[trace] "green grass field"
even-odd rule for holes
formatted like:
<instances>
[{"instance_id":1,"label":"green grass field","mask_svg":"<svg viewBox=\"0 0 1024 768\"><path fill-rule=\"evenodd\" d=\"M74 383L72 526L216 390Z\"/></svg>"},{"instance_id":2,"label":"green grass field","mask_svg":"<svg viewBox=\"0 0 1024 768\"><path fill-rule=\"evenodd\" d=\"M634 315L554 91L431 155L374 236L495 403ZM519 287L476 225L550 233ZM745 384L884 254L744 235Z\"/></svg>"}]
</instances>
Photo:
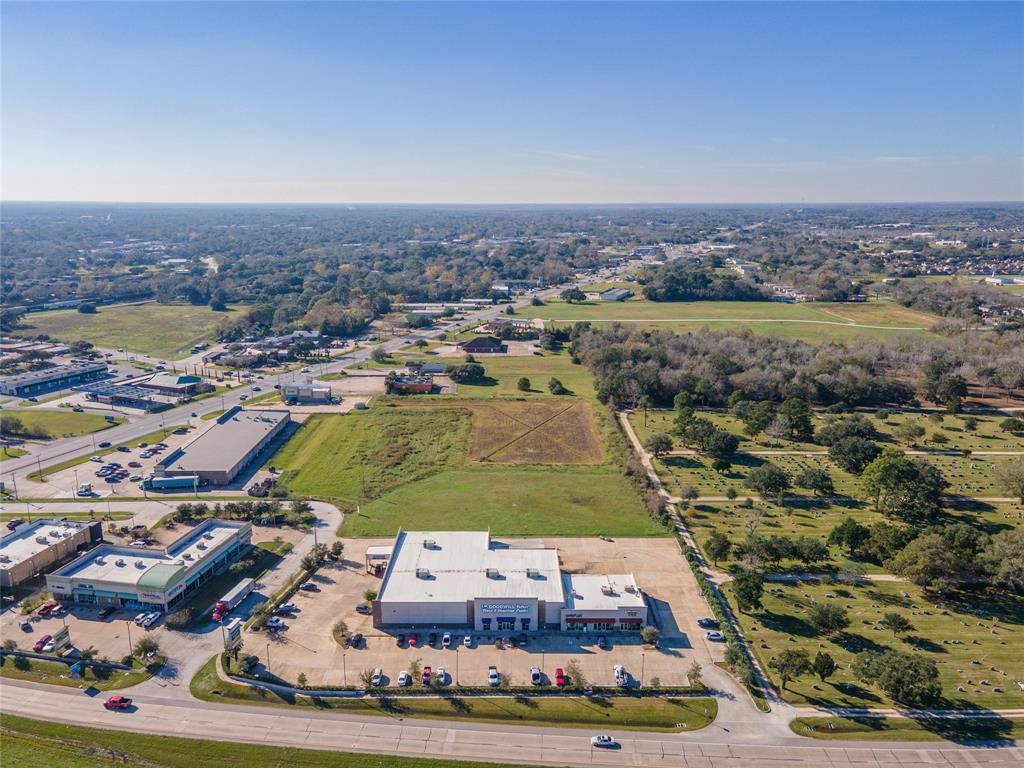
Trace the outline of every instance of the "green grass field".
<instances>
[{"instance_id":1,"label":"green grass field","mask_svg":"<svg viewBox=\"0 0 1024 768\"><path fill-rule=\"evenodd\" d=\"M458 465L463 461L469 431L470 413L457 409L408 409L376 407L367 412L344 415L315 414L310 417L290 440L267 463L283 471L281 482L296 494L335 501L351 509L362 500L375 498L404 483L409 483Z\"/></svg>"},{"instance_id":2,"label":"green grass field","mask_svg":"<svg viewBox=\"0 0 1024 768\"><path fill-rule=\"evenodd\" d=\"M446 471L415 483L406 484L375 500L362 506L359 513L346 515L340 535L363 536L394 535L400 526L410 530L481 530L489 528L495 535L631 536L664 535L665 531L643 511L635 487L613 466L567 466L469 465L459 469Z\"/></svg>"},{"instance_id":3,"label":"green grass field","mask_svg":"<svg viewBox=\"0 0 1024 768\"><path fill-rule=\"evenodd\" d=\"M857 651L889 647L922 654L937 662L946 707L1014 708L1024 706L1024 693L1016 683L1024 678L1024 658L1019 651L1024 640L1024 598L1006 592L986 595L984 601L975 595L928 596L918 587L908 583L875 582L860 587L814 583L766 585L763 610L738 615L749 643L766 669L771 657L786 649L804 649L813 657L821 647L841 665L833 677L823 683L810 675L790 682L783 696L792 703L824 706L883 707L894 705L884 694L857 681L849 668ZM852 624L834 640L817 636L802 616L813 602L837 604L847 608ZM883 613L891 611L899 613L911 621L915 628L901 639L876 624ZM731 584L724 589L731 599Z\"/></svg>"},{"instance_id":4,"label":"green grass field","mask_svg":"<svg viewBox=\"0 0 1024 768\"><path fill-rule=\"evenodd\" d=\"M615 465L533 465L476 463L467 459L471 414L466 408L391 408L381 404L361 414L312 416L268 463L283 470L282 483L297 495L332 501L348 510L340 534L356 536L394 535L399 527L447 530L490 528L495 534L574 535L656 535L665 533L642 509L636 489Z\"/></svg>"},{"instance_id":5,"label":"green grass field","mask_svg":"<svg viewBox=\"0 0 1024 768\"><path fill-rule=\"evenodd\" d=\"M656 327L682 332L695 330L706 324L711 329L729 329L748 328L758 334L785 336L815 343L825 340L847 340L860 336L880 337L906 333L925 333L939 318L908 309L889 301L880 301L857 304L818 302L791 304L780 302L734 302L712 301L690 302L654 302L646 301L566 303L552 298L544 307L526 307L519 312L522 317L540 318L558 323L565 323L586 320L593 322L632 322L644 327Z\"/></svg>"},{"instance_id":6,"label":"green grass field","mask_svg":"<svg viewBox=\"0 0 1024 768\"><path fill-rule=\"evenodd\" d=\"M124 422L126 420L117 416L113 422L108 422L103 415L92 413L77 413L69 409L51 409L49 410L24 410L5 412L7 415L16 417L21 421L28 433L40 437L44 435L48 439L79 436L100 431Z\"/></svg>"},{"instance_id":7,"label":"green grass field","mask_svg":"<svg viewBox=\"0 0 1024 768\"><path fill-rule=\"evenodd\" d=\"M19 447L9 446L3 446L0 450L0 462L9 459L18 458L22 456L27 455L28 451Z\"/></svg>"},{"instance_id":8,"label":"green grass field","mask_svg":"<svg viewBox=\"0 0 1024 768\"><path fill-rule=\"evenodd\" d=\"M841 740L845 739L899 741L954 741L959 744L978 742L995 742L1013 739L1024 739L1024 719L1016 718L990 717L971 719L950 719L891 717L815 717L794 719L789 726L797 735L824 740Z\"/></svg>"},{"instance_id":9,"label":"green grass field","mask_svg":"<svg viewBox=\"0 0 1024 768\"><path fill-rule=\"evenodd\" d=\"M241 307L229 307L228 312L215 312L205 305L145 303L100 306L95 314L84 314L74 310L60 310L28 314L24 317L25 328L19 329L18 334L33 336L45 334L62 341L86 340L100 347L114 349L121 348L165 359L177 359L188 356L189 350L196 342L214 340L214 332L221 321L234 313L248 311Z\"/></svg>"},{"instance_id":10,"label":"green grass field","mask_svg":"<svg viewBox=\"0 0 1024 768\"><path fill-rule=\"evenodd\" d=\"M593 700L582 697L505 697L501 698L448 696L396 699L392 697L312 699L304 696L285 697L243 685L225 682L216 675L214 658L210 660L192 680L190 689L193 696L202 700L274 706L289 705L363 715L484 722L553 727L605 727L619 729L638 729L673 732L697 730L710 724L717 714L717 702L711 698L692 698L610 697Z\"/></svg>"},{"instance_id":11,"label":"green grass field","mask_svg":"<svg viewBox=\"0 0 1024 768\"><path fill-rule=\"evenodd\" d=\"M151 768L220 768L237 765L300 768L435 768L442 764L435 759L349 753L241 743L146 735L106 729L94 729L4 715L0 715L0 748L5 764L22 768L108 768L114 764ZM501 763L458 762L462 768L503 768Z\"/></svg>"}]
</instances>

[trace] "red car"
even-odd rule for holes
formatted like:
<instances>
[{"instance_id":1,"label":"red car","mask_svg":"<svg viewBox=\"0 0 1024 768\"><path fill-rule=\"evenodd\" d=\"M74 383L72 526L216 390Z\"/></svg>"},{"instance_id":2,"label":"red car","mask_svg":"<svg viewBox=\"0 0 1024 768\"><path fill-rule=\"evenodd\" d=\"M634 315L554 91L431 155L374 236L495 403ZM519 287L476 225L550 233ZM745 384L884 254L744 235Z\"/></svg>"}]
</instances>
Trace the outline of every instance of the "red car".
<instances>
[{"instance_id":1,"label":"red car","mask_svg":"<svg viewBox=\"0 0 1024 768\"><path fill-rule=\"evenodd\" d=\"M418 637L417 633L413 632L408 635L408 643L410 647L415 647L418 643Z\"/></svg>"},{"instance_id":2,"label":"red car","mask_svg":"<svg viewBox=\"0 0 1024 768\"><path fill-rule=\"evenodd\" d=\"M132 705L132 700L131 698L119 695L114 695L107 698L104 702L104 707L108 709L129 709Z\"/></svg>"},{"instance_id":3,"label":"red car","mask_svg":"<svg viewBox=\"0 0 1024 768\"><path fill-rule=\"evenodd\" d=\"M568 678L565 676L563 668L555 668L555 681L557 686L564 686L568 684Z\"/></svg>"},{"instance_id":4,"label":"red car","mask_svg":"<svg viewBox=\"0 0 1024 768\"><path fill-rule=\"evenodd\" d=\"M422 684L426 686L430 685L432 674L432 668L429 666L425 666L422 671Z\"/></svg>"},{"instance_id":5,"label":"red car","mask_svg":"<svg viewBox=\"0 0 1024 768\"><path fill-rule=\"evenodd\" d=\"M37 614L41 616L46 616L55 610L60 607L59 601L50 599L40 607Z\"/></svg>"},{"instance_id":6,"label":"red car","mask_svg":"<svg viewBox=\"0 0 1024 768\"><path fill-rule=\"evenodd\" d=\"M37 653L41 652L43 648L52 638L52 635L46 634L38 639L36 643L33 646L33 651Z\"/></svg>"}]
</instances>

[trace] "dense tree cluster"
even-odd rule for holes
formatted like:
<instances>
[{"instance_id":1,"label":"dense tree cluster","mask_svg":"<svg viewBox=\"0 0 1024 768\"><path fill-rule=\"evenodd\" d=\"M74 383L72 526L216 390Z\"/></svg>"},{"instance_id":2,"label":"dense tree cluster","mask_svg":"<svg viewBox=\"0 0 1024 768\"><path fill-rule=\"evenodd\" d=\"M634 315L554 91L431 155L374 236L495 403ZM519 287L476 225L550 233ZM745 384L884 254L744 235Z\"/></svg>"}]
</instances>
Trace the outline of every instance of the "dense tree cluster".
<instances>
[{"instance_id":1,"label":"dense tree cluster","mask_svg":"<svg viewBox=\"0 0 1024 768\"><path fill-rule=\"evenodd\" d=\"M711 300L740 301L758 301L770 298L770 293L752 281L732 274L719 274L710 269L698 266L683 260L675 260L659 268L648 271L644 278L643 296L651 301L688 301Z\"/></svg>"}]
</instances>

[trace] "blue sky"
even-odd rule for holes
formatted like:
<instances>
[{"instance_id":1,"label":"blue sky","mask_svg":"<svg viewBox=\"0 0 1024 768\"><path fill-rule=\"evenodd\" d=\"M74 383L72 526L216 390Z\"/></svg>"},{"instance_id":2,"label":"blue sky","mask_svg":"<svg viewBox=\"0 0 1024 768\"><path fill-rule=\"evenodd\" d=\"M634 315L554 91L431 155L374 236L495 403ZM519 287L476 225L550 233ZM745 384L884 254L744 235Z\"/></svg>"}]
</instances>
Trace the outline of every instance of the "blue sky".
<instances>
[{"instance_id":1,"label":"blue sky","mask_svg":"<svg viewBox=\"0 0 1024 768\"><path fill-rule=\"evenodd\" d=\"M1024 3L427 4L229 3L2 3L2 198L11 200L350 202L690 202L1020 200L1024 194Z\"/></svg>"}]
</instances>

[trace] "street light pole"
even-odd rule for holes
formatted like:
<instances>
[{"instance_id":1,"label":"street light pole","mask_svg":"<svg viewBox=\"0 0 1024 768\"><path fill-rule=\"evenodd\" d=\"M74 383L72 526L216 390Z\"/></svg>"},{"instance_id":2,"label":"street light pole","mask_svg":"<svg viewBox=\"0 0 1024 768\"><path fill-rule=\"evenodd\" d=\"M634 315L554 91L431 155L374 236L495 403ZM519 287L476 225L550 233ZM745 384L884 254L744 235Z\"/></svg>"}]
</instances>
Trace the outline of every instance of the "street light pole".
<instances>
[{"instance_id":1,"label":"street light pole","mask_svg":"<svg viewBox=\"0 0 1024 768\"><path fill-rule=\"evenodd\" d=\"M133 649L131 638L130 625L131 627L131 621L127 619L126 624L128 634L129 650L130 651L129 655L132 655Z\"/></svg>"},{"instance_id":2,"label":"street light pole","mask_svg":"<svg viewBox=\"0 0 1024 768\"><path fill-rule=\"evenodd\" d=\"M346 655L347 654L343 653L343 683L347 688L347 672Z\"/></svg>"},{"instance_id":3,"label":"street light pole","mask_svg":"<svg viewBox=\"0 0 1024 768\"><path fill-rule=\"evenodd\" d=\"M266 657L267 655L266 667L269 674L270 671L270 652L269 648L271 643L267 642L266 647Z\"/></svg>"},{"instance_id":4,"label":"street light pole","mask_svg":"<svg viewBox=\"0 0 1024 768\"><path fill-rule=\"evenodd\" d=\"M641 672L641 677L640 681L641 689L643 686L644 675L645 663L645 653L641 652L642 663Z\"/></svg>"}]
</instances>

